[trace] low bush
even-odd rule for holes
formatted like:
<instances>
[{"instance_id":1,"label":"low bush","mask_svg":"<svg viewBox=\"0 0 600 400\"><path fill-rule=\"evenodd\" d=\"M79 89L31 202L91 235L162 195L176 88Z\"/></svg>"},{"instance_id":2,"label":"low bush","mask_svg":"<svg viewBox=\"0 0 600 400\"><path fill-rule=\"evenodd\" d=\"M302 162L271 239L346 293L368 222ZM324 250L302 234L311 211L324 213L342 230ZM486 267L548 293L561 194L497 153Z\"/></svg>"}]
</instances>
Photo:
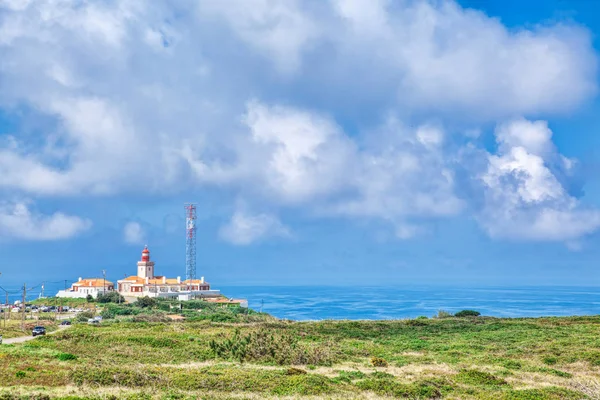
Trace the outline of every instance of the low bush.
<instances>
[{"instance_id":1,"label":"low bush","mask_svg":"<svg viewBox=\"0 0 600 400\"><path fill-rule=\"evenodd\" d=\"M455 376L455 380L459 382L472 385L495 386L505 385L508 383L506 381L491 374L486 372L477 370L463 369Z\"/></svg>"},{"instance_id":2,"label":"low bush","mask_svg":"<svg viewBox=\"0 0 600 400\"><path fill-rule=\"evenodd\" d=\"M425 399L436 399L441 397L442 393L436 386L428 382L417 382L408 384L400 383L393 379L367 379L356 382L356 386L363 390L368 390L380 395L397 397L398 398Z\"/></svg>"},{"instance_id":3,"label":"low bush","mask_svg":"<svg viewBox=\"0 0 600 400\"><path fill-rule=\"evenodd\" d=\"M453 317L453 315L452 314L448 312L443 310L439 310L437 314L433 316L435 317L433 318L441 319Z\"/></svg>"},{"instance_id":4,"label":"low bush","mask_svg":"<svg viewBox=\"0 0 600 400\"><path fill-rule=\"evenodd\" d=\"M138 298L134 305L141 308L151 308L156 306L157 305L157 301L156 299L145 296L146 297L142 297Z\"/></svg>"},{"instance_id":5,"label":"low bush","mask_svg":"<svg viewBox=\"0 0 600 400\"><path fill-rule=\"evenodd\" d=\"M372 357L370 361L371 361L371 364L375 367L386 367L388 366L388 362L384 359L379 357Z\"/></svg>"},{"instance_id":6,"label":"low bush","mask_svg":"<svg viewBox=\"0 0 600 400\"><path fill-rule=\"evenodd\" d=\"M77 358L78 357L74 355L69 353L61 353L57 355L57 358L61 361L65 361L76 360Z\"/></svg>"},{"instance_id":7,"label":"low bush","mask_svg":"<svg viewBox=\"0 0 600 400\"><path fill-rule=\"evenodd\" d=\"M90 311L80 312L75 318L75 321L80 322L87 322L89 319L94 317L94 312Z\"/></svg>"},{"instance_id":8,"label":"low bush","mask_svg":"<svg viewBox=\"0 0 600 400\"><path fill-rule=\"evenodd\" d=\"M162 323L171 322L170 318L163 313L149 313L147 314L141 314L133 316L131 320L133 322L143 322L158 323Z\"/></svg>"},{"instance_id":9,"label":"low bush","mask_svg":"<svg viewBox=\"0 0 600 400\"><path fill-rule=\"evenodd\" d=\"M453 315L456 317L476 317L481 315L480 312L473 310L462 310Z\"/></svg>"},{"instance_id":10,"label":"low bush","mask_svg":"<svg viewBox=\"0 0 600 400\"><path fill-rule=\"evenodd\" d=\"M209 344L214 356L225 359L231 359L241 362L251 361L284 365L331 365L339 356L338 348L332 342L314 343L300 343L297 336L283 332L275 332L262 328L241 337L239 329L234 332L233 336L219 341L211 340Z\"/></svg>"},{"instance_id":11,"label":"low bush","mask_svg":"<svg viewBox=\"0 0 600 400\"><path fill-rule=\"evenodd\" d=\"M99 294L95 300L99 303L125 303L125 301L124 297L119 294L119 293L115 291L111 291L103 294Z\"/></svg>"},{"instance_id":12,"label":"low bush","mask_svg":"<svg viewBox=\"0 0 600 400\"><path fill-rule=\"evenodd\" d=\"M293 367L291 367L287 369L285 373L287 375L299 375L306 374L308 373L304 370L299 368Z\"/></svg>"}]
</instances>

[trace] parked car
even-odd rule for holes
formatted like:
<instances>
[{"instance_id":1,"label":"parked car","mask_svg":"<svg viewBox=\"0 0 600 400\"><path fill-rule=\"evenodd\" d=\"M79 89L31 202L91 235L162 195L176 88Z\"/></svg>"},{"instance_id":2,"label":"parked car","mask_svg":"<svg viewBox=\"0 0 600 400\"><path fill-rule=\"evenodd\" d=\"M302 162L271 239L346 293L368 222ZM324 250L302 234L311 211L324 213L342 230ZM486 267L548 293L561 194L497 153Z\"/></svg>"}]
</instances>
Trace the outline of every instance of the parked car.
<instances>
[{"instance_id":1,"label":"parked car","mask_svg":"<svg viewBox=\"0 0 600 400\"><path fill-rule=\"evenodd\" d=\"M46 334L46 330L45 327L41 326L37 326L33 328L32 333L33 336L45 335Z\"/></svg>"},{"instance_id":2,"label":"parked car","mask_svg":"<svg viewBox=\"0 0 600 400\"><path fill-rule=\"evenodd\" d=\"M71 322L67 320L63 320L60 324L60 325L65 326L71 325Z\"/></svg>"},{"instance_id":3,"label":"parked car","mask_svg":"<svg viewBox=\"0 0 600 400\"><path fill-rule=\"evenodd\" d=\"M92 318L90 319L88 319L88 323L91 324L98 324L101 322L96 319Z\"/></svg>"}]
</instances>

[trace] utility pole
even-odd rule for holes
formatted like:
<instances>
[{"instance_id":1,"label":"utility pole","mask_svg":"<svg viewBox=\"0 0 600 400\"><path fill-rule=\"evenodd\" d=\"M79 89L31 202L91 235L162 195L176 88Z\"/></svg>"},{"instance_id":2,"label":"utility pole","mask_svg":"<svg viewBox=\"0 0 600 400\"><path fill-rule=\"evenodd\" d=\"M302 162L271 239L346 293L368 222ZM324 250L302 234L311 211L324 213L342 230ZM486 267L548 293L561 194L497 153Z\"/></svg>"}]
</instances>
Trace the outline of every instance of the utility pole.
<instances>
[{"instance_id":1,"label":"utility pole","mask_svg":"<svg viewBox=\"0 0 600 400\"><path fill-rule=\"evenodd\" d=\"M26 309L26 284L25 282L23 286L22 303L22 308L23 306L22 313L21 326L21 330L24 330L25 313Z\"/></svg>"},{"instance_id":2,"label":"utility pole","mask_svg":"<svg viewBox=\"0 0 600 400\"><path fill-rule=\"evenodd\" d=\"M104 270L102 270L103 276L103 295L107 294L106 293L106 271Z\"/></svg>"},{"instance_id":3,"label":"utility pole","mask_svg":"<svg viewBox=\"0 0 600 400\"><path fill-rule=\"evenodd\" d=\"M5 306L3 310L4 324L4 328L6 328L9 308L8 309L9 298L9 294L7 290L0 286L0 290L1 288L5 293L6 298L5 305Z\"/></svg>"}]
</instances>

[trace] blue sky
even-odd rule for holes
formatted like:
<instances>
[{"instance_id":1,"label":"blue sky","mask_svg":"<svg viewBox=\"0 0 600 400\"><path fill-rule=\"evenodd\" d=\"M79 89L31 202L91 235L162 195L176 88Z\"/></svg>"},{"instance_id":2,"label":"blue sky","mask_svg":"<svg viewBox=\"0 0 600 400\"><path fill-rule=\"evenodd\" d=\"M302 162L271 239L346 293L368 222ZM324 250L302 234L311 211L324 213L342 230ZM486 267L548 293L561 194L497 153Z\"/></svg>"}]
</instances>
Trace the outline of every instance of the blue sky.
<instances>
[{"instance_id":1,"label":"blue sky","mask_svg":"<svg viewBox=\"0 0 600 400\"><path fill-rule=\"evenodd\" d=\"M600 14L594 1L440 1L288 1L244 0L235 7L220 1L92 2L39 2L0 0L0 285L99 276L104 268L113 281L133 272L143 246L148 244L159 273L184 276L184 202L198 202L198 272L214 285L372 285L393 284L541 285L598 285L600 217L598 61Z\"/></svg>"}]
</instances>

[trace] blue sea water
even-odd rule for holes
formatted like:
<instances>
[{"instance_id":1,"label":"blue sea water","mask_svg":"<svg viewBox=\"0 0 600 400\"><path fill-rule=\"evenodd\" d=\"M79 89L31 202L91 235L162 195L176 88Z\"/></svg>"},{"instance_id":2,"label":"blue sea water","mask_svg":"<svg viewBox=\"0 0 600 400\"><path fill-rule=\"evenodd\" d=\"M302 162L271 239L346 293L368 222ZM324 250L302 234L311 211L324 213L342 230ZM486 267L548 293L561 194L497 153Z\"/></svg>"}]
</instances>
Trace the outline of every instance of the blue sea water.
<instances>
[{"instance_id":1,"label":"blue sea water","mask_svg":"<svg viewBox=\"0 0 600 400\"><path fill-rule=\"evenodd\" d=\"M250 307L258 311L262 310L277 317L294 320L349 319L351 320L372 319L382 320L389 319L414 318L422 315L431 317L440 310L455 312L465 309L474 309L487 316L506 317L522 317L592 315L600 314L600 288L582 287L496 287L474 288L426 287L278 287L233 286L221 287L222 293L230 297L248 299Z\"/></svg>"},{"instance_id":2,"label":"blue sea water","mask_svg":"<svg viewBox=\"0 0 600 400\"><path fill-rule=\"evenodd\" d=\"M251 308L269 313L277 317L294 320L349 319L351 320L372 319L391 319L414 318L418 316L431 317L440 310L455 312L465 309L474 309L487 316L506 317L528 317L584 315L600 315L600 288L590 287L464 287L418 286L375 287L345 286L220 286L216 288L229 297L247 299ZM21 285L2 285L9 293L10 302L21 299ZM64 283L56 282L46 282L44 295L51 296L64 287ZM28 300L36 298L41 294L41 284L28 288ZM3 294L0 290L0 301L4 300Z\"/></svg>"}]
</instances>

